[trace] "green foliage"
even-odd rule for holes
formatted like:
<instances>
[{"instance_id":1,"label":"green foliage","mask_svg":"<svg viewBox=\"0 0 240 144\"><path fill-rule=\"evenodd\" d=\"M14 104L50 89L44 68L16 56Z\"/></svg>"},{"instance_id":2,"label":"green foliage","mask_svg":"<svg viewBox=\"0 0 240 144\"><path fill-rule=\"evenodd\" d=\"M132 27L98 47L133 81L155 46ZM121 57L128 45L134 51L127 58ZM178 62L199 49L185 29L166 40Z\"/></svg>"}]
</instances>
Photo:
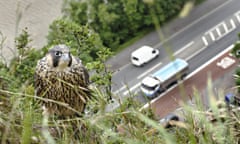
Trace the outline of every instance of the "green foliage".
<instances>
[{"instance_id":1,"label":"green foliage","mask_svg":"<svg viewBox=\"0 0 240 144\"><path fill-rule=\"evenodd\" d=\"M27 55L21 61L14 59L14 63L16 67L14 71L2 64L0 66L0 93L1 97L0 110L0 133L1 143L45 143L49 142L56 143L139 143L196 143L239 143L239 124L240 118L239 111L235 108L228 109L224 105L223 109L215 109L214 103L210 105L213 111L209 112L204 110L201 101L196 102L196 107L184 106L186 121L177 123L175 127L168 129L164 129L159 123L152 109L145 109L139 111L141 104L136 101L132 95L120 103L120 107L114 111L106 112L105 110L107 103L106 96L107 94L98 88L93 89L96 98L90 101L90 111L80 118L64 120L59 120L54 117L42 116L42 112L38 104L34 103L34 89L30 80L26 78L32 79L32 75L30 71L22 70L22 66L26 66L30 69L35 67L34 65L37 54L42 54L38 51L23 52ZM102 48L97 54L99 58L95 59L99 62L101 61L98 71L103 74L106 67L103 63L111 53L109 49ZM101 83L100 81L99 85L104 85L108 86L111 83ZM27 76L19 76L15 73L17 72ZM93 68L98 65L90 64ZM108 78L104 74L102 79ZM26 64L25 61L32 61ZM196 94L195 98L199 97ZM24 80L28 81L27 84Z\"/></svg>"},{"instance_id":2,"label":"green foliage","mask_svg":"<svg viewBox=\"0 0 240 144\"><path fill-rule=\"evenodd\" d=\"M19 56L22 57L26 55L24 52L29 48L28 45L32 40L31 41L30 36L27 31L27 28L24 29L26 30L22 30L22 32L18 37L17 36L15 40L16 48L17 48L19 52Z\"/></svg>"},{"instance_id":3,"label":"green foliage","mask_svg":"<svg viewBox=\"0 0 240 144\"><path fill-rule=\"evenodd\" d=\"M19 55L11 61L9 67L0 62L0 135L1 143L75 143L107 143L111 144L134 143L190 143L194 144L201 143L239 143L240 114L238 109L225 106L221 108L216 108L217 102L211 102L210 107L212 111L205 111L198 95L194 96L196 99L196 107L191 107L187 105L183 105L185 113L184 116L186 118L184 122L176 123L175 127L169 129L165 129L159 123L152 109L144 109L139 111L142 105L135 100L133 95L120 102L120 107L114 111L106 112L105 109L108 102L106 98L108 94L103 89L111 85L111 80L112 73L104 63L112 53L110 50L102 46L100 39L86 26L79 26L75 23L61 19L56 21L52 27L49 36L49 45L38 51L28 45L31 40L29 39L30 35L25 31L16 38L16 45ZM48 47L60 43L65 43L73 47L72 51L83 58L92 55L94 60L87 58L85 62L89 62L87 67L98 74L92 77L93 85L97 87L93 88L95 98L88 103L89 111L81 117L72 119L62 120L46 115L43 116L39 104L34 102L35 96L34 97L33 76L37 60L41 58L46 52ZM125 5L123 9L129 15L137 12L136 8L139 1L135 0L131 1L123 0L121 2ZM110 4L115 8L123 8L113 4L113 0L108 0ZM101 3L101 1L91 1L87 2L94 4ZM86 12L88 5L84 5L82 12ZM116 13L108 13L114 18ZM135 17L131 20L134 24ZM92 48L95 52L91 54ZM164 15L161 19L165 19ZM237 75L240 70L237 70Z\"/></svg>"},{"instance_id":4,"label":"green foliage","mask_svg":"<svg viewBox=\"0 0 240 144\"><path fill-rule=\"evenodd\" d=\"M199 4L205 1L206 0L195 0L195 3L198 4Z\"/></svg>"},{"instance_id":5,"label":"green foliage","mask_svg":"<svg viewBox=\"0 0 240 144\"><path fill-rule=\"evenodd\" d=\"M240 76L240 70L239 66L236 70L236 75L239 76Z\"/></svg>"},{"instance_id":6,"label":"green foliage","mask_svg":"<svg viewBox=\"0 0 240 144\"><path fill-rule=\"evenodd\" d=\"M235 44L233 50L232 48L232 53L236 58L240 58L240 43L238 42L236 43Z\"/></svg>"},{"instance_id":7,"label":"green foliage","mask_svg":"<svg viewBox=\"0 0 240 144\"><path fill-rule=\"evenodd\" d=\"M38 61L42 56L43 58L43 52L41 53L38 51L34 49L30 49L32 50L28 50L27 55L27 56L22 59L21 62L16 58L11 61L10 70L9 72L16 77L18 77L20 81L18 82L23 83L29 81L29 83L33 83L33 79L34 75L35 67L37 63L37 59Z\"/></svg>"},{"instance_id":8,"label":"green foliage","mask_svg":"<svg viewBox=\"0 0 240 144\"><path fill-rule=\"evenodd\" d=\"M89 29L87 25L86 26L82 26L74 22L64 19L58 19L53 22L50 26L50 31L47 37L48 39L48 47L52 45L59 44L66 44L71 48L71 52L83 60L83 62L90 62L97 58L96 52L103 47L100 39L98 35L93 31Z\"/></svg>"},{"instance_id":9,"label":"green foliage","mask_svg":"<svg viewBox=\"0 0 240 144\"><path fill-rule=\"evenodd\" d=\"M235 81L235 83L238 89L238 93L240 93L240 78L237 78Z\"/></svg>"},{"instance_id":10,"label":"green foliage","mask_svg":"<svg viewBox=\"0 0 240 144\"><path fill-rule=\"evenodd\" d=\"M97 57L98 56L96 60L86 65L88 69L92 71L95 74L92 74L91 79L91 80L98 88L103 89L104 89L104 91L107 95L107 99L110 100L112 99L111 95L111 90L112 74L113 74L109 69L109 68L105 63L108 58L112 55L112 51L111 53L110 49L102 47L97 53Z\"/></svg>"},{"instance_id":11,"label":"green foliage","mask_svg":"<svg viewBox=\"0 0 240 144\"><path fill-rule=\"evenodd\" d=\"M23 117L22 125L23 129L22 130L22 134L21 143L31 143L31 138L33 134L32 123L33 125L33 119L32 115L34 111L33 103L33 99L31 98L26 98L24 104L25 106L23 112L24 112ZM26 88L26 94L29 95L34 94L34 88L30 86Z\"/></svg>"},{"instance_id":12,"label":"green foliage","mask_svg":"<svg viewBox=\"0 0 240 144\"><path fill-rule=\"evenodd\" d=\"M153 27L154 25L152 16L151 11L155 13L158 23L162 24L171 19L179 13L185 2L189 0L180 0L176 1L170 0L156 0L152 1L132 0L123 0L117 1L113 0L101 1L91 0L79 2L74 0L68 0L64 9L63 10L65 13L65 17L70 19L77 23L84 25L88 24L90 28L94 29L100 36L105 46L111 48L112 51L115 51L118 47L137 35L138 32L143 30L149 27Z\"/></svg>"},{"instance_id":13,"label":"green foliage","mask_svg":"<svg viewBox=\"0 0 240 144\"><path fill-rule=\"evenodd\" d=\"M12 59L10 64L9 68L7 68L9 73L15 77L17 77L19 81L19 84L25 83L26 82L33 83L33 79L34 75L35 67L37 63L37 59L38 60L43 57L47 49L45 48L44 48L41 50L37 50L33 48L30 47L29 44L31 41L30 36L27 31L27 29L24 29L21 34L17 37L16 38L15 45L16 43L16 48L18 51L18 56Z\"/></svg>"},{"instance_id":14,"label":"green foliage","mask_svg":"<svg viewBox=\"0 0 240 144\"><path fill-rule=\"evenodd\" d=\"M235 57L239 59L240 57L240 42L238 41L237 41L234 46L231 52ZM237 87L238 93L240 93L240 70L239 66L236 70L236 72L235 83ZM240 40L240 32L238 35L238 36Z\"/></svg>"},{"instance_id":15,"label":"green foliage","mask_svg":"<svg viewBox=\"0 0 240 144\"><path fill-rule=\"evenodd\" d=\"M36 122L35 115L38 115L40 113L35 113L36 107L33 108L32 101L31 99L34 95L34 90L32 86L33 82L34 72L37 60L43 55L37 51L29 46L29 42L31 42L30 36L26 28L16 39L15 43L18 54L15 58L13 58L9 65L10 66L5 65L1 60L0 65L1 69L0 70L1 75L0 76L0 100L1 104L0 107L1 111L0 116L3 120L0 120L0 126L1 132L5 133L0 133L1 143L5 143L7 141L10 143L31 143L31 137L33 133L32 126L33 122ZM26 96L28 97L21 97Z\"/></svg>"}]
</instances>

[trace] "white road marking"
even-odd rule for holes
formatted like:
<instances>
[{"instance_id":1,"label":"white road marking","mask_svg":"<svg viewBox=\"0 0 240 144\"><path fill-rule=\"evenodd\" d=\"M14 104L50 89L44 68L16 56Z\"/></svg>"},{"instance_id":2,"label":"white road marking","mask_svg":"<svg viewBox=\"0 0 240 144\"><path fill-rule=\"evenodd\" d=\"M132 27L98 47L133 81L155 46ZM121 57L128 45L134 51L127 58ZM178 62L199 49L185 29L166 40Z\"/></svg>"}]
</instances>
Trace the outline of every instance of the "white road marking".
<instances>
[{"instance_id":1,"label":"white road marking","mask_svg":"<svg viewBox=\"0 0 240 144\"><path fill-rule=\"evenodd\" d=\"M131 92L135 89L139 87L141 84L141 82L138 83L132 87L128 90L123 93L124 96Z\"/></svg>"},{"instance_id":2,"label":"white road marking","mask_svg":"<svg viewBox=\"0 0 240 144\"><path fill-rule=\"evenodd\" d=\"M128 87L125 85L123 86L119 89L112 93L116 94L123 90L124 89Z\"/></svg>"},{"instance_id":3,"label":"white road marking","mask_svg":"<svg viewBox=\"0 0 240 144\"><path fill-rule=\"evenodd\" d=\"M186 58L185 60L188 61L192 58L199 54L201 52L206 48L208 47L204 47L200 49L193 54ZM126 90L123 94L125 95L129 93L130 92L131 92L141 85L141 82L138 83L132 87L128 90Z\"/></svg>"},{"instance_id":4,"label":"white road marking","mask_svg":"<svg viewBox=\"0 0 240 144\"><path fill-rule=\"evenodd\" d=\"M225 33L228 33L228 29L226 23L223 23L223 28L224 26Z\"/></svg>"},{"instance_id":5,"label":"white road marking","mask_svg":"<svg viewBox=\"0 0 240 144\"><path fill-rule=\"evenodd\" d=\"M235 23L234 22L232 18L230 21L230 22L232 26L232 29L235 29L236 27Z\"/></svg>"},{"instance_id":6,"label":"white road marking","mask_svg":"<svg viewBox=\"0 0 240 144\"><path fill-rule=\"evenodd\" d=\"M206 38L203 36L202 35L202 39L203 41L205 46L208 46L208 42Z\"/></svg>"},{"instance_id":7,"label":"white road marking","mask_svg":"<svg viewBox=\"0 0 240 144\"><path fill-rule=\"evenodd\" d=\"M138 83L132 87L128 90L126 90L123 94L125 95L129 93L130 92L131 92L141 85L141 82ZM185 59L187 61L198 54L206 48L207 47L204 47L200 49L192 55Z\"/></svg>"},{"instance_id":8,"label":"white road marking","mask_svg":"<svg viewBox=\"0 0 240 144\"><path fill-rule=\"evenodd\" d=\"M206 34L204 35L208 35L209 34L213 42L214 41L218 40L220 39L232 31L236 28L236 25L233 19L230 19L231 28L228 28L225 22L223 21L210 29L204 33ZM220 29L218 28L222 25L223 27L225 32L222 34L221 33ZM208 45L207 41L203 36L202 39L206 47ZM215 36L213 33L213 32L215 29L218 35L218 36L216 39Z\"/></svg>"},{"instance_id":9,"label":"white road marking","mask_svg":"<svg viewBox=\"0 0 240 144\"><path fill-rule=\"evenodd\" d=\"M221 33L219 27L217 27L216 30L218 35L221 37Z\"/></svg>"},{"instance_id":10,"label":"white road marking","mask_svg":"<svg viewBox=\"0 0 240 144\"><path fill-rule=\"evenodd\" d=\"M160 46L167 41L168 41L179 34L198 22L207 17L211 14L215 12L219 9L223 7L232 1L233 0L228 0L230 1L227 1L221 5L219 6L215 9L211 11L205 15L196 20L179 31L172 35L168 38L163 41L163 43L159 43L155 46L153 47L158 47ZM191 58L199 53L203 50L208 46L208 43L205 37L203 35L202 39L205 45L206 46L202 48L191 56L186 59L191 59ZM229 32L227 27L225 23L223 21L216 26L223 25L224 29L226 33L222 36L226 35L227 32ZM186 79L190 78L195 73L197 73L197 70L199 71L204 68L203 66L203 64L199 69L195 70L195 71L188 75ZM129 90L131 91L135 89L140 86L141 83L137 83L137 84L130 88ZM235 15L237 18L240 23L240 15L239 17L240 11L239 11L235 13ZM116 93L128 87L125 85L118 90L113 93ZM124 66L118 69L121 70L131 64L129 63ZM221 52L223 53L229 49L229 50L232 48L229 48L234 46L232 45L225 50ZM160 97L157 98L152 100L150 103L154 103L153 102L160 98ZM143 108L148 107L148 104L145 104L140 110ZM124 94L125 95L130 91L125 91ZM169 90L173 89L175 86L169 89ZM181 52L176 52L177 54ZM204 64L204 65L208 63L209 61L208 62ZM217 29L218 35L219 33ZM213 59L212 57L211 61ZM116 73L116 72L117 71L113 72ZM215 56L216 57L219 55ZM138 89L137 91L139 91ZM167 90L166 92L168 92ZM235 26L235 23L234 24Z\"/></svg>"},{"instance_id":11,"label":"white road marking","mask_svg":"<svg viewBox=\"0 0 240 144\"><path fill-rule=\"evenodd\" d=\"M184 31L189 27L193 25L203 19L209 15L213 13L222 7L228 4L228 3L233 0L229 0L207 14L201 17L192 23L188 25L184 28L173 35L167 39L162 42L169 40L174 37L180 33ZM173 54L175 55L179 54L181 52L185 49L189 47L194 44L194 41L192 41L186 45L182 48ZM159 64L155 66L149 70L137 77L137 79L139 79L151 71L156 67L159 65L160 65L163 63L159 63ZM226 32L228 32L228 29L225 23L223 22L221 22L213 28L211 29L213 29L220 25L224 25L223 26ZM202 48L191 56L185 59L190 59L199 53L204 49L207 47L202 47L204 48ZM202 39L205 45L206 46L208 46L208 44L207 40L203 35ZM113 93L117 93L128 87L126 87L125 85L118 90ZM138 87L136 86L141 84L139 83L133 86L133 87L129 89L131 91L137 88ZM215 38L212 32L210 30L210 35L213 41L215 40ZM122 69L128 66L131 63L128 63L128 64L120 68L121 69ZM236 15L240 13L240 10L239 12L234 14L238 17L240 15ZM124 95L126 95L128 91L126 91L125 90ZM161 45L160 43L156 46L160 45L159 46ZM208 33L207 31L206 33ZM234 24L235 26L235 23Z\"/></svg>"},{"instance_id":12,"label":"white road marking","mask_svg":"<svg viewBox=\"0 0 240 144\"><path fill-rule=\"evenodd\" d=\"M139 79L143 77L148 74L156 68L160 66L162 63L161 62L159 63L150 69L138 76L137 79ZM180 53L186 49L187 48L194 44L194 41L189 42L187 45L186 45L176 52L173 54L176 55ZM128 90L123 93L125 95L131 91L135 89L139 86L140 86L141 83L138 83L132 87Z\"/></svg>"},{"instance_id":13,"label":"white road marking","mask_svg":"<svg viewBox=\"0 0 240 144\"><path fill-rule=\"evenodd\" d=\"M148 74L156 68L160 66L162 63L161 62L159 63L150 69L138 76L137 79L139 79L143 77ZM194 44L194 41L192 41L186 45L175 53L176 56L178 54L187 48ZM128 93L133 91L135 89L141 85L141 82L138 83L132 87L128 90L123 93L124 95L128 94Z\"/></svg>"},{"instance_id":14,"label":"white road marking","mask_svg":"<svg viewBox=\"0 0 240 144\"><path fill-rule=\"evenodd\" d=\"M200 21L205 18L217 11L232 1L233 0L229 0L227 1L211 11L205 15L204 15L190 24L185 27L168 38L162 41L164 42L160 43L153 47L156 48L157 48L161 46L161 45L167 41L168 41L179 34L186 30Z\"/></svg>"},{"instance_id":15,"label":"white road marking","mask_svg":"<svg viewBox=\"0 0 240 144\"><path fill-rule=\"evenodd\" d=\"M143 77L149 73L156 68L162 64L160 61L158 64L154 66L150 69L149 69L145 72L138 76L137 79L139 79Z\"/></svg>"},{"instance_id":16,"label":"white road marking","mask_svg":"<svg viewBox=\"0 0 240 144\"><path fill-rule=\"evenodd\" d=\"M197 73L210 64L214 61L216 60L227 52L231 50L234 46L233 44L227 47L227 48L217 55L211 59L201 66L186 77L186 78L190 78L191 77Z\"/></svg>"},{"instance_id":17,"label":"white road marking","mask_svg":"<svg viewBox=\"0 0 240 144\"><path fill-rule=\"evenodd\" d=\"M202 65L194 71L188 75L185 79L186 80L190 78L203 69L214 61L216 60L229 51L235 46L233 44L231 45L220 53L216 55L216 56L212 58L208 61ZM158 96L158 97L150 101L150 105L151 104L160 99L161 97L162 96ZM149 103L145 104L140 110L141 111L143 109L148 107L149 105Z\"/></svg>"},{"instance_id":18,"label":"white road marking","mask_svg":"<svg viewBox=\"0 0 240 144\"><path fill-rule=\"evenodd\" d=\"M188 61L192 58L199 54L201 52L206 48L208 47L207 46L200 48L200 49L185 59L187 61Z\"/></svg>"},{"instance_id":19,"label":"white road marking","mask_svg":"<svg viewBox=\"0 0 240 144\"><path fill-rule=\"evenodd\" d=\"M194 21L188 25L183 28L179 31L175 33L166 39L163 40L162 43L159 43L152 47L156 48L160 47L162 44L168 41L178 35L186 30L200 21L212 14L220 9L232 1L233 0L229 0L227 1L214 9L208 13L202 16L198 19ZM123 66L118 69L119 71L123 69L132 63L129 63ZM117 73L117 71L113 72L116 73Z\"/></svg>"},{"instance_id":20,"label":"white road marking","mask_svg":"<svg viewBox=\"0 0 240 144\"><path fill-rule=\"evenodd\" d=\"M186 49L194 44L194 41L192 41L190 42L180 49L174 53L174 56L178 55L180 53Z\"/></svg>"},{"instance_id":21,"label":"white road marking","mask_svg":"<svg viewBox=\"0 0 240 144\"><path fill-rule=\"evenodd\" d=\"M222 24L223 26L224 21L221 22L213 27L206 31L205 34L208 34L210 30L211 31L212 31L216 29L216 28L221 26Z\"/></svg>"},{"instance_id":22,"label":"white road marking","mask_svg":"<svg viewBox=\"0 0 240 144\"><path fill-rule=\"evenodd\" d=\"M220 68L226 69L232 65L237 61L232 58L228 57L225 57L222 59L218 62L217 61L217 66L222 67Z\"/></svg>"},{"instance_id":23,"label":"white road marking","mask_svg":"<svg viewBox=\"0 0 240 144\"><path fill-rule=\"evenodd\" d=\"M222 36L218 39L222 38L234 30L236 27L234 29L233 27L230 29L228 29L225 23L223 24L225 31L224 35L223 33Z\"/></svg>"},{"instance_id":24,"label":"white road marking","mask_svg":"<svg viewBox=\"0 0 240 144\"><path fill-rule=\"evenodd\" d=\"M237 18L240 24L240 18L239 14L240 16L240 11L239 11L235 13L235 15Z\"/></svg>"},{"instance_id":25,"label":"white road marking","mask_svg":"<svg viewBox=\"0 0 240 144\"><path fill-rule=\"evenodd\" d=\"M236 26L233 20L234 19L230 19L230 24L231 22L232 28L230 30L228 29L226 23L224 22L222 22L216 26L224 25L223 26L225 30L225 32L222 36L221 33L218 27L215 26L214 29L210 29L213 30L211 31L209 31L204 34L209 34L212 40L214 41L217 39L214 36L213 32L212 31L214 30L216 30L219 36L218 40L219 39L223 37L229 33L236 28ZM208 46L208 42L206 38L207 37L202 36L202 39L205 45L206 46L200 49L192 55L190 55L190 56L186 58L186 61L190 60L190 59L198 54L202 51ZM138 76L137 79L139 79L143 77L152 71L160 65L163 63L159 63L153 67L145 72ZM180 53L189 47L194 44L194 41L192 41L190 42L182 48L174 53L174 55L176 55ZM136 88L140 86L141 82L139 82L128 90L123 93L125 95L130 92L131 92L136 89ZM122 87L121 90L122 90L127 87Z\"/></svg>"},{"instance_id":26,"label":"white road marking","mask_svg":"<svg viewBox=\"0 0 240 144\"><path fill-rule=\"evenodd\" d=\"M211 30L209 33L212 40L215 41L215 38L213 33L212 32Z\"/></svg>"}]
</instances>

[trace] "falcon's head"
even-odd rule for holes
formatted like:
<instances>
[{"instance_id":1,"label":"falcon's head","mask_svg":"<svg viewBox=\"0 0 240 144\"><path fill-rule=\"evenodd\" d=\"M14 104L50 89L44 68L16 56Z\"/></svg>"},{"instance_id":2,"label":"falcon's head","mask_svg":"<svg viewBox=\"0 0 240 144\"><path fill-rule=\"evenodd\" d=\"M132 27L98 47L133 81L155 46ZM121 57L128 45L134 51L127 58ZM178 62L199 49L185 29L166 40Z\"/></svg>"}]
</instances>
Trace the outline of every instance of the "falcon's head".
<instances>
[{"instance_id":1,"label":"falcon's head","mask_svg":"<svg viewBox=\"0 0 240 144\"><path fill-rule=\"evenodd\" d=\"M72 62L72 57L70 52L69 47L65 46L67 45L59 44L61 45L56 45L51 48L46 55L46 58L48 66L53 69L60 70L60 71L65 69L66 68L71 66Z\"/></svg>"}]
</instances>

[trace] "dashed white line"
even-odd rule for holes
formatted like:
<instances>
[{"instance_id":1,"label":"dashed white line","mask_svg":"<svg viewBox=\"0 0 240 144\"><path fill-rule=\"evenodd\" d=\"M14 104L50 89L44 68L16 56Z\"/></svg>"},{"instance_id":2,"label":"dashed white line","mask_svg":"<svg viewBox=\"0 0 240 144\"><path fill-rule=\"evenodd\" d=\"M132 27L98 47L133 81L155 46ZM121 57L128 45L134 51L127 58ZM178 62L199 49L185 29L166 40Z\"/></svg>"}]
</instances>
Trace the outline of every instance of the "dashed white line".
<instances>
[{"instance_id":1,"label":"dashed white line","mask_svg":"<svg viewBox=\"0 0 240 144\"><path fill-rule=\"evenodd\" d=\"M139 79L143 77L152 71L156 68L160 66L162 63L161 62L159 63L150 69L138 76L137 79ZM180 53L194 44L194 41L189 42L187 45L186 45L176 52L173 54L176 55ZM139 86L140 86L140 83L138 83L132 87L128 90L123 93L125 95L131 91L135 89Z\"/></svg>"},{"instance_id":2,"label":"dashed white line","mask_svg":"<svg viewBox=\"0 0 240 144\"><path fill-rule=\"evenodd\" d=\"M200 21L204 19L210 15L214 13L226 5L232 1L233 0L229 0L225 2L211 11L205 15L201 16L201 17L185 27L168 38L164 40L163 41L163 42L158 44L154 46L154 48L158 48L159 47L164 43L168 41L176 36L186 30Z\"/></svg>"},{"instance_id":3,"label":"dashed white line","mask_svg":"<svg viewBox=\"0 0 240 144\"><path fill-rule=\"evenodd\" d=\"M141 85L141 82L138 83L132 87L128 90L126 90L123 94L123 95L127 95L130 91L131 92ZM187 61L198 54L206 48L207 47L204 47L200 49L192 55L186 58L185 60Z\"/></svg>"},{"instance_id":4,"label":"dashed white line","mask_svg":"<svg viewBox=\"0 0 240 144\"><path fill-rule=\"evenodd\" d=\"M219 28L217 26L216 30L218 35L221 36L221 33Z\"/></svg>"},{"instance_id":5,"label":"dashed white line","mask_svg":"<svg viewBox=\"0 0 240 144\"><path fill-rule=\"evenodd\" d=\"M212 32L211 30L209 33L212 40L215 41L215 38L213 33Z\"/></svg>"},{"instance_id":6,"label":"dashed white line","mask_svg":"<svg viewBox=\"0 0 240 144\"><path fill-rule=\"evenodd\" d=\"M193 54L186 58L185 60L188 61L192 58L197 55L206 48L208 47L206 46L201 48Z\"/></svg>"},{"instance_id":7,"label":"dashed white line","mask_svg":"<svg viewBox=\"0 0 240 144\"><path fill-rule=\"evenodd\" d=\"M162 63L161 62L159 63L151 68L152 69L149 69L145 72L138 76L137 79L139 79L146 75L157 67L161 65Z\"/></svg>"},{"instance_id":8,"label":"dashed white line","mask_svg":"<svg viewBox=\"0 0 240 144\"><path fill-rule=\"evenodd\" d=\"M240 11L239 11L235 13L235 15L237 18L237 19L239 22L240 24L240 15L239 17Z\"/></svg>"},{"instance_id":9,"label":"dashed white line","mask_svg":"<svg viewBox=\"0 0 240 144\"><path fill-rule=\"evenodd\" d=\"M230 21L230 22L232 26L232 29L235 29L236 27L235 23L234 22L232 18Z\"/></svg>"},{"instance_id":10,"label":"dashed white line","mask_svg":"<svg viewBox=\"0 0 240 144\"><path fill-rule=\"evenodd\" d=\"M204 33L207 34L210 32L208 31L212 31L216 29L216 28L221 26L222 24L223 26L224 21L221 22L215 26L211 28L207 31Z\"/></svg>"},{"instance_id":11,"label":"dashed white line","mask_svg":"<svg viewBox=\"0 0 240 144\"><path fill-rule=\"evenodd\" d=\"M128 87L125 85L121 87L121 88L114 92L112 93L116 94L123 90L124 89Z\"/></svg>"},{"instance_id":12,"label":"dashed white line","mask_svg":"<svg viewBox=\"0 0 240 144\"><path fill-rule=\"evenodd\" d=\"M123 93L124 96L131 92L135 89L141 85L141 82L138 83L132 87L128 90Z\"/></svg>"},{"instance_id":13,"label":"dashed white line","mask_svg":"<svg viewBox=\"0 0 240 144\"><path fill-rule=\"evenodd\" d=\"M240 24L240 16L238 15L236 15L237 18Z\"/></svg>"},{"instance_id":14,"label":"dashed white line","mask_svg":"<svg viewBox=\"0 0 240 144\"><path fill-rule=\"evenodd\" d=\"M205 46L208 46L208 42L206 38L203 36L202 35L202 39L203 41Z\"/></svg>"},{"instance_id":15,"label":"dashed white line","mask_svg":"<svg viewBox=\"0 0 240 144\"><path fill-rule=\"evenodd\" d=\"M228 29L226 23L223 23L223 26L226 34L228 31Z\"/></svg>"},{"instance_id":16,"label":"dashed white line","mask_svg":"<svg viewBox=\"0 0 240 144\"><path fill-rule=\"evenodd\" d=\"M178 55L180 53L186 49L194 44L194 41L192 41L190 42L180 49L174 53L174 56Z\"/></svg>"},{"instance_id":17,"label":"dashed white line","mask_svg":"<svg viewBox=\"0 0 240 144\"><path fill-rule=\"evenodd\" d=\"M235 45L230 45L230 46L214 57L212 58L201 66L187 76L185 80L190 78L197 73L203 69L214 61L221 57L223 55L227 52L231 50L234 46ZM161 98L161 96L160 96L152 100L151 101L151 102L144 105L140 110L141 111L143 109L148 107L148 106Z\"/></svg>"}]
</instances>

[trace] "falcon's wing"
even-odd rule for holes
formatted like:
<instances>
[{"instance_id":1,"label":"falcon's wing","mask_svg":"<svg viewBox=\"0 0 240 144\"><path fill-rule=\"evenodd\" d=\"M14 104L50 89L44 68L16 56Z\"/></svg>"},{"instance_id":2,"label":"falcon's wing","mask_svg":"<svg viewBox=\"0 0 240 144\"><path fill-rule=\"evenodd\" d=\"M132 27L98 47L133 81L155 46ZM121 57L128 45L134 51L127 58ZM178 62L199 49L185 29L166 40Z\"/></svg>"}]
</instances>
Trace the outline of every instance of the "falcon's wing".
<instances>
[{"instance_id":1,"label":"falcon's wing","mask_svg":"<svg viewBox=\"0 0 240 144\"><path fill-rule=\"evenodd\" d=\"M44 79L41 75L45 75L42 73L46 72L44 70L44 59L40 59L42 60L39 60L35 70L34 78L34 82L35 94L37 96L43 96L43 95L45 91L44 87L47 87L47 84Z\"/></svg>"},{"instance_id":2,"label":"falcon's wing","mask_svg":"<svg viewBox=\"0 0 240 144\"><path fill-rule=\"evenodd\" d=\"M85 85L89 85L90 81L89 78L89 74L87 70L83 64L82 63L80 59L76 57L73 58L76 60L77 64L78 70L81 74L80 73L81 78L85 84Z\"/></svg>"}]
</instances>

